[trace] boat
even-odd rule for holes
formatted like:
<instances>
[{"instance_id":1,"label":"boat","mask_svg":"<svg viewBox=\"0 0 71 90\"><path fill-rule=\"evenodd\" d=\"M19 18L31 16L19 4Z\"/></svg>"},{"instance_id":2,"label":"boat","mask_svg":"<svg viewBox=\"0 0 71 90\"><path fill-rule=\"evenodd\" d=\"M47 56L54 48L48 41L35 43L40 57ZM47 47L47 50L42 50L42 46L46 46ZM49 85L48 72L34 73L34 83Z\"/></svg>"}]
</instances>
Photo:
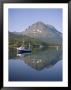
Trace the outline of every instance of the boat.
<instances>
[{"instance_id":1,"label":"boat","mask_svg":"<svg viewBox=\"0 0 71 90\"><path fill-rule=\"evenodd\" d=\"M25 49L25 47L23 45L17 48L17 53L21 54L24 53L28 53L32 52L32 49L30 49L30 42L29 44L29 48L27 49Z\"/></svg>"}]
</instances>

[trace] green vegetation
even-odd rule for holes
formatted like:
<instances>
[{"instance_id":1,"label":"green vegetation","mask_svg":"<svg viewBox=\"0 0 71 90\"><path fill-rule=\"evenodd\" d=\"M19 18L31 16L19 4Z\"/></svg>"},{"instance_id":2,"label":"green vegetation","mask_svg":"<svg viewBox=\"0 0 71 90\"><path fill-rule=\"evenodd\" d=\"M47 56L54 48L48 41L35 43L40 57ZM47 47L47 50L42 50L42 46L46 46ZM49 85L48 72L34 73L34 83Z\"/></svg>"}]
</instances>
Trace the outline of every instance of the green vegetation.
<instances>
[{"instance_id":1,"label":"green vegetation","mask_svg":"<svg viewBox=\"0 0 71 90\"><path fill-rule=\"evenodd\" d=\"M12 34L14 33L9 32L9 47L18 47L22 45L24 40L24 44L26 48L29 46L29 42L31 45L31 47L39 47L40 45L43 46L47 46L47 43L44 42L40 40L29 37L25 35L24 36L22 35Z\"/></svg>"}]
</instances>

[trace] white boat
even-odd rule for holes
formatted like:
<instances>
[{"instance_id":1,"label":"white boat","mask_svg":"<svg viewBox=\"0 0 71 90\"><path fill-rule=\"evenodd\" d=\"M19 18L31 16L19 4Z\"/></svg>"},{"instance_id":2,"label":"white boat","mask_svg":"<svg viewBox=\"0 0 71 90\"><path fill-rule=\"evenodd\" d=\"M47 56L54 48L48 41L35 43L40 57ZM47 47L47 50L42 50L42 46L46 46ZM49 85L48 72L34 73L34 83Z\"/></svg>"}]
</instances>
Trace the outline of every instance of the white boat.
<instances>
[{"instance_id":1,"label":"white boat","mask_svg":"<svg viewBox=\"0 0 71 90\"><path fill-rule=\"evenodd\" d=\"M17 52L20 54L25 53L29 53L33 50L30 49L30 42L29 44L29 48L27 49L25 49L25 47L23 45L17 48Z\"/></svg>"}]
</instances>

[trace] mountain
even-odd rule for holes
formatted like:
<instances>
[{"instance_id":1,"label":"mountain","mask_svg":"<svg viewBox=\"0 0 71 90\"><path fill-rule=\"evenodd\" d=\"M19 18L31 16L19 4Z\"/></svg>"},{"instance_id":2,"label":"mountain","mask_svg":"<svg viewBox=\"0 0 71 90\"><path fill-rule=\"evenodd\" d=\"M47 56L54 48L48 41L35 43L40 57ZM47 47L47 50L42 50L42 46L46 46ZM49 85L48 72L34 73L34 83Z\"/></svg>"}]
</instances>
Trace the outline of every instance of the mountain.
<instances>
[{"instance_id":1,"label":"mountain","mask_svg":"<svg viewBox=\"0 0 71 90\"><path fill-rule=\"evenodd\" d=\"M28 27L25 31L21 32L22 35L25 35L30 37L33 38L41 40L47 43L49 44L47 45L61 45L62 43L62 33L56 30L57 29L53 26L48 24L47 25L40 21L38 22L37 22Z\"/></svg>"}]
</instances>

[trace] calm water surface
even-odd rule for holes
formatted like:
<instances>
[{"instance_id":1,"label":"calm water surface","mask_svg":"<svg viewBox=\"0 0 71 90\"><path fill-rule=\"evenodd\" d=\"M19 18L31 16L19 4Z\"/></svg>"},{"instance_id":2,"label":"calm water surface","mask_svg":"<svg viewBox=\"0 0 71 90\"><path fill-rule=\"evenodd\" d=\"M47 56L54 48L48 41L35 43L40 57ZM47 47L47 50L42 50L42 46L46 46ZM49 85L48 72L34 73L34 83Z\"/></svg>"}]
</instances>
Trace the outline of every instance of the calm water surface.
<instances>
[{"instance_id":1,"label":"calm water surface","mask_svg":"<svg viewBox=\"0 0 71 90\"><path fill-rule=\"evenodd\" d=\"M15 48L10 48L9 51L9 80L12 81L61 81L62 79L62 50L63 49L54 47L52 48L41 48L43 49L36 48L32 50L32 53L25 53L21 55L17 54L17 52Z\"/></svg>"}]
</instances>

